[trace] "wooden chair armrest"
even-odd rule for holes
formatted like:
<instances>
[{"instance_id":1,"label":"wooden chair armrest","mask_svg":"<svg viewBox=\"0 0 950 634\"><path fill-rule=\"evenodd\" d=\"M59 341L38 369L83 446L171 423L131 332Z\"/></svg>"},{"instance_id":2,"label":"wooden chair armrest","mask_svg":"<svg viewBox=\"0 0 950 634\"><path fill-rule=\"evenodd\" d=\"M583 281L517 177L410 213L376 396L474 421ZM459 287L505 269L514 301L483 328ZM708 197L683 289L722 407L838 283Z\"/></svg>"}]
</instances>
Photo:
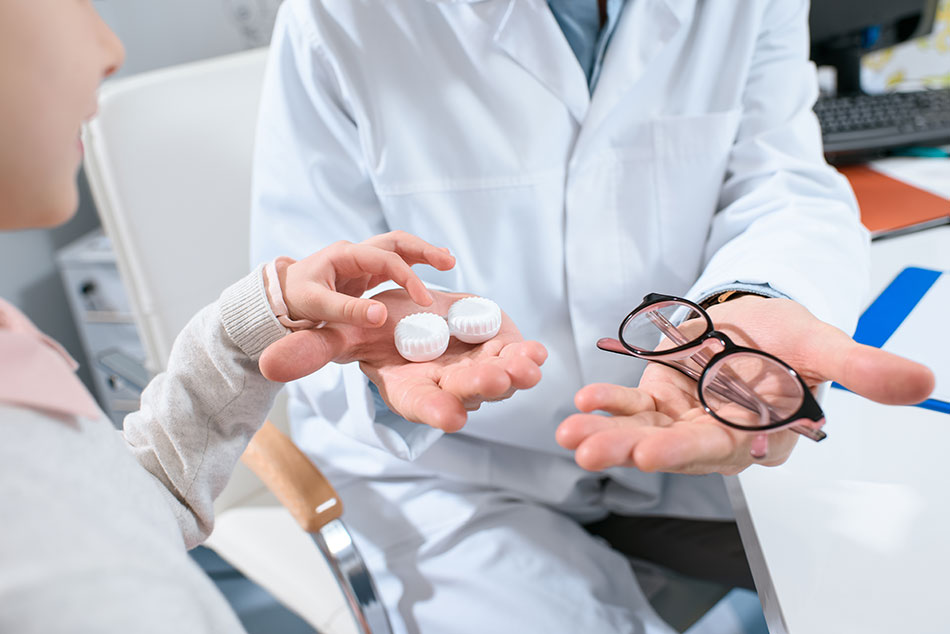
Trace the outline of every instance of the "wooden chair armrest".
<instances>
[{"instance_id":1,"label":"wooden chair armrest","mask_svg":"<svg viewBox=\"0 0 950 634\"><path fill-rule=\"evenodd\" d=\"M242 462L250 468L289 511L304 530L309 533L316 533L330 521L340 518L343 510L342 503L333 487L321 472L293 442L268 420L252 439L241 458Z\"/></svg>"}]
</instances>

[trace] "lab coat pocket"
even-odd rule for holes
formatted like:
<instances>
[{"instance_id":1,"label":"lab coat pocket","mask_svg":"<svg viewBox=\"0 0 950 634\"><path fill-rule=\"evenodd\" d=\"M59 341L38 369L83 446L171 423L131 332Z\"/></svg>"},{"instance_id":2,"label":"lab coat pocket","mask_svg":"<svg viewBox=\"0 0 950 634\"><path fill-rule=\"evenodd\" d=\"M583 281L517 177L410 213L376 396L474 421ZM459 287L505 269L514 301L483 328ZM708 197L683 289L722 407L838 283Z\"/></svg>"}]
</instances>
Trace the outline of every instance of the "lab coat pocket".
<instances>
[{"instance_id":1,"label":"lab coat pocket","mask_svg":"<svg viewBox=\"0 0 950 634\"><path fill-rule=\"evenodd\" d=\"M651 121L651 136L654 159L656 220L659 230L660 256L664 267L673 278L679 291L688 288L701 272L704 263L703 254L713 215L718 208L721 189L728 167L730 155L741 118L741 110L735 110L699 115L665 117Z\"/></svg>"}]
</instances>

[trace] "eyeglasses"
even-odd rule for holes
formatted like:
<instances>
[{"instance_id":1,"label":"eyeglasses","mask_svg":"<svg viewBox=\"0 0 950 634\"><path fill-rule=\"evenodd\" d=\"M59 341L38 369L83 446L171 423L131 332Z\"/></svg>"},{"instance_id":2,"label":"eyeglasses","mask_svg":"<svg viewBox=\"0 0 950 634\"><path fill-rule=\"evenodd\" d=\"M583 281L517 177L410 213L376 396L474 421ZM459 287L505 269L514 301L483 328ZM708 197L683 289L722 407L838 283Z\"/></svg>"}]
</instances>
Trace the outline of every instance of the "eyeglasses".
<instances>
[{"instance_id":1,"label":"eyeglasses","mask_svg":"<svg viewBox=\"0 0 950 634\"><path fill-rule=\"evenodd\" d=\"M768 450L768 433L788 428L817 442L827 437L821 428L825 421L822 410L799 374L790 366L774 356L762 351L737 345L725 334L715 329L711 319L703 308L689 300L660 294L651 294L621 322L618 339L602 339L596 344L600 349L663 364L677 370L696 381L699 399L707 413L719 422L734 429L755 433L750 454L757 459L765 458Z\"/></svg>"}]
</instances>

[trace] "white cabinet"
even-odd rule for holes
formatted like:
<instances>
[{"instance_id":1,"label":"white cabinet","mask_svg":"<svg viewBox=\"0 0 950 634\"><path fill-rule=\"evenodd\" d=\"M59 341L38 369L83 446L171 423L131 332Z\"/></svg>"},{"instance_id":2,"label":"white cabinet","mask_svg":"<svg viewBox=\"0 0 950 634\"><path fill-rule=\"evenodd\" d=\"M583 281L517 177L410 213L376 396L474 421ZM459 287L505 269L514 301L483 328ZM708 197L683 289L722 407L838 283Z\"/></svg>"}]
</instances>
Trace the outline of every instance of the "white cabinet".
<instances>
[{"instance_id":1,"label":"white cabinet","mask_svg":"<svg viewBox=\"0 0 950 634\"><path fill-rule=\"evenodd\" d=\"M110 241L101 231L95 231L66 246L57 253L56 259L69 304L92 375L97 398L100 404L118 428L127 413L138 409L140 392L150 377L144 367L145 354L134 320L130 303L120 279Z\"/></svg>"}]
</instances>

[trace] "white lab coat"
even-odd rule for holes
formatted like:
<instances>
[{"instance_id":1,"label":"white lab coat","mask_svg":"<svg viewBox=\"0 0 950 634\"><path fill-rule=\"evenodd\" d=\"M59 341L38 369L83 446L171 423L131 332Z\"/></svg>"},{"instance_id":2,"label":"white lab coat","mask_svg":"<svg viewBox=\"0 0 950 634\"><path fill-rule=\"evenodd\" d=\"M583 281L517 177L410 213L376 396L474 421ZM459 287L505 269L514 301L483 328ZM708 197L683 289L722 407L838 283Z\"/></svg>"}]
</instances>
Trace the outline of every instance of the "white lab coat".
<instances>
[{"instance_id":1,"label":"white lab coat","mask_svg":"<svg viewBox=\"0 0 950 634\"><path fill-rule=\"evenodd\" d=\"M452 436L398 419L375 402L357 366L330 367L296 384L292 414L297 440L342 484L419 477L496 489L579 516L596 517L608 510L712 518L731 517L720 478L646 474L630 469L611 469L609 482L580 469L554 441L556 424L575 411L572 395L584 384L599 381L635 385L643 366L596 349L597 338L614 335L623 316L651 291L699 298L734 283L768 284L842 329L852 328L867 289L868 243L848 183L822 160L819 128L810 108L818 92L813 67L807 60L807 0L629 0L612 39L595 92L590 97L584 73L543 0L287 0L279 18L263 95L254 177L253 250L257 261L281 254L303 256L337 239L359 240L389 229L403 229L451 249L459 264L446 274L420 269L423 278L438 287L483 295L497 301L528 338L541 341L550 353L540 385L472 414L463 432ZM405 515L420 534L441 514L421 503ZM403 490L399 508L411 507Z\"/></svg>"}]
</instances>

